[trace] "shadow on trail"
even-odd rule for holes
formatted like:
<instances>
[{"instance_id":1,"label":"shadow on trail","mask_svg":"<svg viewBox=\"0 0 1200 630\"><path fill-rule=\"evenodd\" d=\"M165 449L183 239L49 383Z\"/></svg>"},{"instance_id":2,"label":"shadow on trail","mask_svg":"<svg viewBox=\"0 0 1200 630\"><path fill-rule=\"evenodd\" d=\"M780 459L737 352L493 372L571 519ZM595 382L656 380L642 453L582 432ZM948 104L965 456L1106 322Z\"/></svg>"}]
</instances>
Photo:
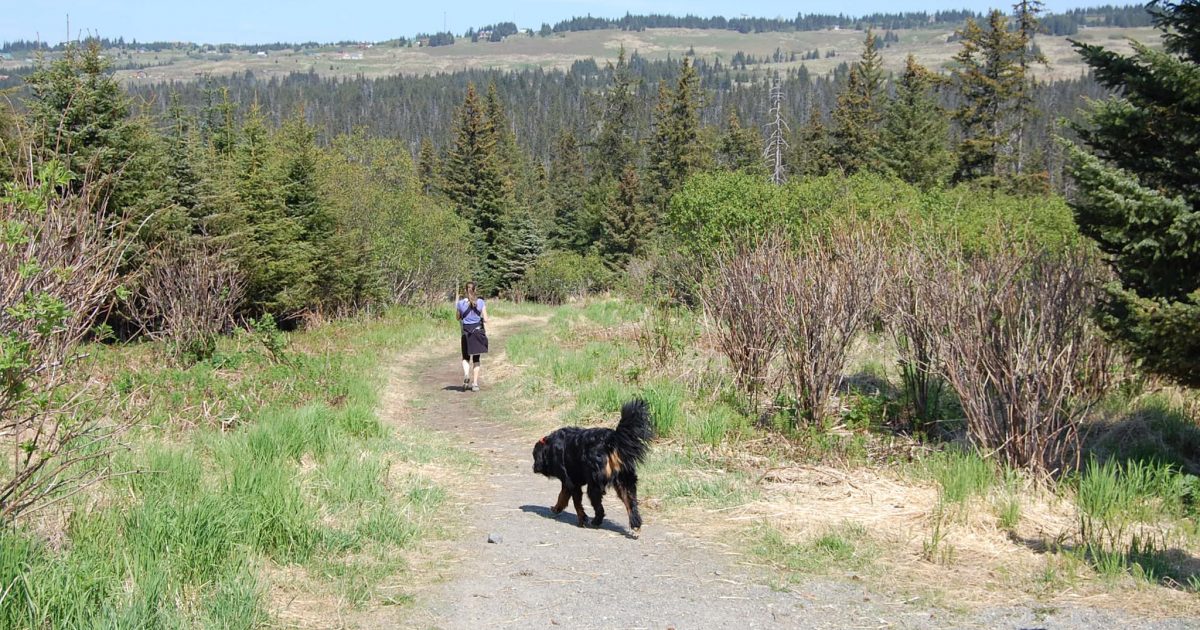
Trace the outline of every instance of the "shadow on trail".
<instances>
[{"instance_id":1,"label":"shadow on trail","mask_svg":"<svg viewBox=\"0 0 1200 630\"><path fill-rule=\"evenodd\" d=\"M569 509L555 515L547 506L525 504L519 508L524 512L534 514L574 527L578 527L575 513ZM607 513L599 529L621 534L628 538L635 539L629 530L613 522ZM597 529L588 524L582 529Z\"/></svg>"}]
</instances>

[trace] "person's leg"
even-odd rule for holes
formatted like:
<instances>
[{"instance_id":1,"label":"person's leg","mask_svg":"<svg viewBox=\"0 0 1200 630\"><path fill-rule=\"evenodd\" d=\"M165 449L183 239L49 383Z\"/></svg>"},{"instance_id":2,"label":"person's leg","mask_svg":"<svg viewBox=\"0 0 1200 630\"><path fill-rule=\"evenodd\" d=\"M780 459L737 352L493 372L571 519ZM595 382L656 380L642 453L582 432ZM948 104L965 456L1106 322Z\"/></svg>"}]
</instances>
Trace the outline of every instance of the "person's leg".
<instances>
[{"instance_id":1,"label":"person's leg","mask_svg":"<svg viewBox=\"0 0 1200 630\"><path fill-rule=\"evenodd\" d=\"M466 335L462 335L461 340L461 355L464 378L463 382L464 388L468 386L470 382L470 367L469 356L467 353L467 346Z\"/></svg>"},{"instance_id":2,"label":"person's leg","mask_svg":"<svg viewBox=\"0 0 1200 630\"><path fill-rule=\"evenodd\" d=\"M481 370L480 355L473 355L472 358L473 365L472 384L472 389L478 389L480 372Z\"/></svg>"}]
</instances>

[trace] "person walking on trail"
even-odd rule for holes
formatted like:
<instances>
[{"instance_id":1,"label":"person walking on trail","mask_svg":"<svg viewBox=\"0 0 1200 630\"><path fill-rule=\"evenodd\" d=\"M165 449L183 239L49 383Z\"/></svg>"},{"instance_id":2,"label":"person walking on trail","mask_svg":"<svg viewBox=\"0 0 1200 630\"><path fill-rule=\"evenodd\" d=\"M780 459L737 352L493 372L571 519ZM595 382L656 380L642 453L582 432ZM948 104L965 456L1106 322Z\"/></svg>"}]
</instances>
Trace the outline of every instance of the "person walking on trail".
<instances>
[{"instance_id":1,"label":"person walking on trail","mask_svg":"<svg viewBox=\"0 0 1200 630\"><path fill-rule=\"evenodd\" d=\"M479 392L480 355L488 352L488 341L484 326L488 320L485 301L477 297L475 282L467 282L466 287L466 296L456 303L456 315L462 329L461 344L461 354L464 377L463 382L464 392L468 386L474 392Z\"/></svg>"}]
</instances>

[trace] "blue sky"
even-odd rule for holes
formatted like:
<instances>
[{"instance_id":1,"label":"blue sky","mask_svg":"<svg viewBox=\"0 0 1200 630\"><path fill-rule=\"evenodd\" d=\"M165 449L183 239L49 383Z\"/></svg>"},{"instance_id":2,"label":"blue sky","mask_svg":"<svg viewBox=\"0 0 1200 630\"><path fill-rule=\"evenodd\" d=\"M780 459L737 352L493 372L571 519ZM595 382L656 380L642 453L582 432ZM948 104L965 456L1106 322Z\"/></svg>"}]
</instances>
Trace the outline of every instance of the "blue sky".
<instances>
[{"instance_id":1,"label":"blue sky","mask_svg":"<svg viewBox=\"0 0 1200 630\"><path fill-rule=\"evenodd\" d=\"M482 0L443 0L439 2L409 2L394 0L189 0L0 0L0 41L40 38L53 43L66 39L68 14L72 36L89 33L144 41L181 40L209 43L247 43L355 40L377 41L404 35L442 30L443 18L452 32L459 33L469 27L504 21L516 21L519 26L536 28L543 22L553 22L576 15L620 16L627 12L715 15L792 16L798 13L843 13L854 15L883 11L958 9L983 10L995 5L1007 9L1012 1L951 0L861 1L813 0L798 3L763 0L643 0L533 0L508 3ZM1114 0L1046 0L1047 8L1057 10L1104 4Z\"/></svg>"}]
</instances>

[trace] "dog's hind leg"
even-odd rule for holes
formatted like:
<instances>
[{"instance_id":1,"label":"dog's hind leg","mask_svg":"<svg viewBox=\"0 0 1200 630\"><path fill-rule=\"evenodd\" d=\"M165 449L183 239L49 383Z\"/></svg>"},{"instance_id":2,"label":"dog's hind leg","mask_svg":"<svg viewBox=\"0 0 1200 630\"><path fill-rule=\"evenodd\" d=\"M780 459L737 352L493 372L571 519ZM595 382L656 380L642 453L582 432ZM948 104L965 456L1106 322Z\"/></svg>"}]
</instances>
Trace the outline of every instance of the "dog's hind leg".
<instances>
[{"instance_id":1,"label":"dog's hind leg","mask_svg":"<svg viewBox=\"0 0 1200 630\"><path fill-rule=\"evenodd\" d=\"M588 495L594 509L595 515L592 521L592 527L599 527L603 521L605 512L602 506L602 498L604 494L604 485L592 481L588 486Z\"/></svg>"},{"instance_id":2,"label":"dog's hind leg","mask_svg":"<svg viewBox=\"0 0 1200 630\"><path fill-rule=\"evenodd\" d=\"M614 485L617 494L624 504L628 514L630 527L635 537L639 535L642 522L638 509L637 503L636 486L636 475L625 472L619 476Z\"/></svg>"},{"instance_id":3,"label":"dog's hind leg","mask_svg":"<svg viewBox=\"0 0 1200 630\"><path fill-rule=\"evenodd\" d=\"M565 484L563 484L556 502L551 508L551 512L556 515L562 512L566 507L570 497L570 493Z\"/></svg>"},{"instance_id":4,"label":"dog's hind leg","mask_svg":"<svg viewBox=\"0 0 1200 630\"><path fill-rule=\"evenodd\" d=\"M575 488L570 491L577 516L578 526L582 527L586 524L587 517L582 504L582 488Z\"/></svg>"}]
</instances>

